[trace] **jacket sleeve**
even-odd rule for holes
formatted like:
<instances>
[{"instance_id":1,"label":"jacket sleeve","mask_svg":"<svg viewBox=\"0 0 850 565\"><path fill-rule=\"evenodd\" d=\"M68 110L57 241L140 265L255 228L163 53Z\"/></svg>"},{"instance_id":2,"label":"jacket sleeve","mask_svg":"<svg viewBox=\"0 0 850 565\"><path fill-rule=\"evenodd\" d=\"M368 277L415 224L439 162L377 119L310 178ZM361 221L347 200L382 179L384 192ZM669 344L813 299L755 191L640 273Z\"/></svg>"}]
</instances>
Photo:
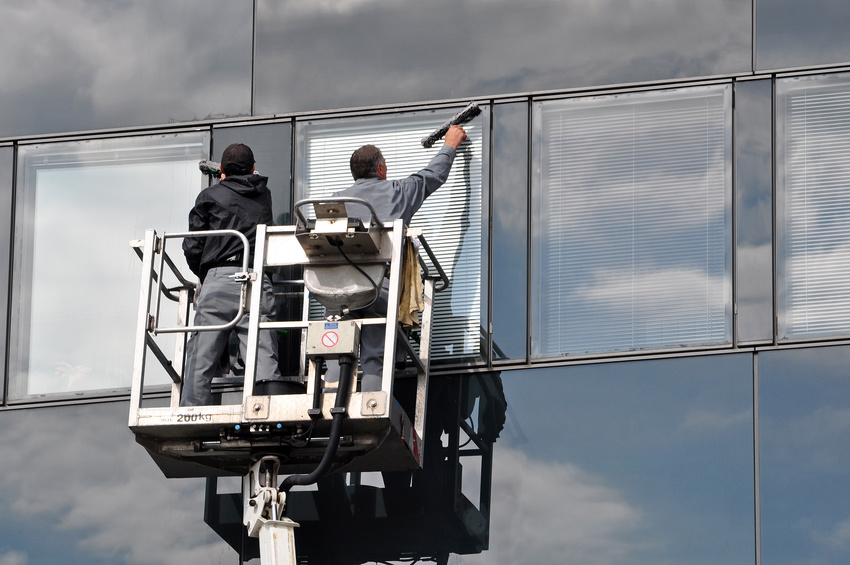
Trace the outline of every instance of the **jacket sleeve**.
<instances>
[{"instance_id":1,"label":"jacket sleeve","mask_svg":"<svg viewBox=\"0 0 850 565\"><path fill-rule=\"evenodd\" d=\"M200 276L200 268L203 255L205 238L198 238L186 237L182 245L185 257L188 265L195 275ZM190 211L189 216L189 231L199 231L208 229L209 224L206 211L202 203L199 200Z\"/></svg>"},{"instance_id":2,"label":"jacket sleeve","mask_svg":"<svg viewBox=\"0 0 850 565\"><path fill-rule=\"evenodd\" d=\"M455 148L444 145L432 159L426 167L411 176L399 181L405 194L408 209L415 213L425 200L429 196L445 183L450 173L456 154Z\"/></svg>"}]
</instances>

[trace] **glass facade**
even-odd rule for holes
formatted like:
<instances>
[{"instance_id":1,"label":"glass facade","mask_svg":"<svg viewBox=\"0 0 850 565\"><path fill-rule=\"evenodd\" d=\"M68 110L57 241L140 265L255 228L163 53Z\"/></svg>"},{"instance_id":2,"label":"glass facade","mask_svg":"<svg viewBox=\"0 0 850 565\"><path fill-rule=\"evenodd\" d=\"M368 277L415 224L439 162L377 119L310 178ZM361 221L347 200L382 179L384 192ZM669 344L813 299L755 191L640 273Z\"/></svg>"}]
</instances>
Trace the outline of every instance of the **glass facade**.
<instances>
[{"instance_id":1,"label":"glass facade","mask_svg":"<svg viewBox=\"0 0 850 565\"><path fill-rule=\"evenodd\" d=\"M506 425L494 448L490 550L471 563L515 562L542 564L561 562L565 555L577 563L748 563L753 559L753 459L752 364L750 354L501 373L508 408Z\"/></svg>"},{"instance_id":2,"label":"glass facade","mask_svg":"<svg viewBox=\"0 0 850 565\"><path fill-rule=\"evenodd\" d=\"M628 4L612 0L557 2L543 0L478 2L473 0L431 2L413 5L387 0L350 3L333 1L310 4L261 0L257 4L257 37L255 83L255 110L262 114L452 98L483 97L501 94L746 72L751 69L752 3L747 1L705 0L665 0Z\"/></svg>"},{"instance_id":3,"label":"glass facade","mask_svg":"<svg viewBox=\"0 0 850 565\"><path fill-rule=\"evenodd\" d=\"M113 3L100 0L83 0L71 4L57 0L3 7L3 20L12 32L2 39L4 52L17 54L0 62L7 86L0 93L0 106L16 109L0 114L0 137L33 135L103 128L113 128L251 115L253 12L251 1L201 0L130 2Z\"/></svg>"},{"instance_id":4,"label":"glass facade","mask_svg":"<svg viewBox=\"0 0 850 565\"><path fill-rule=\"evenodd\" d=\"M811 350L765 352L759 356L759 382L761 510L761 531L764 562L781 564L802 563L843 563L850 557L850 550L845 535L848 524L848 491L845 487L850 479L850 453L845 442L850 411L847 368L850 352L846 346Z\"/></svg>"},{"instance_id":5,"label":"glass facade","mask_svg":"<svg viewBox=\"0 0 850 565\"><path fill-rule=\"evenodd\" d=\"M755 70L761 71L799 66L815 66L845 62L850 58L850 40L845 32L844 23L850 15L850 6L843 2L828 0L758 0L755 4L756 14Z\"/></svg>"},{"instance_id":6,"label":"glass facade","mask_svg":"<svg viewBox=\"0 0 850 565\"><path fill-rule=\"evenodd\" d=\"M299 564L480 563L843 565L850 559L848 413L848 144L850 140L850 49L842 27L850 10L840 0L661 0L650 3L514 0L401 3L387 0L122 2L47 0L4 9L5 87L0 94L0 312L4 313L0 410L0 565L259 564L258 544L243 527L240 477L168 479L126 427L141 264L130 243L148 230L183 232L195 197L210 181L197 167L235 141L249 144L272 189L276 224L291 224L294 202L350 186L349 155L365 142L382 147L392 179L416 172L437 149L422 149L419 140L474 98L485 111L465 126L470 136L446 184L414 219L449 270L451 289L438 295L424 469L413 472L338 472L290 493L287 515L301 524L295 533ZM167 406L167 373L148 374L144 406ZM286 375L298 372L299 331L280 345ZM240 376L216 381L216 397L241 398ZM156 336L162 351L181 351L173 336ZM300 301L288 288L278 296L281 309Z\"/></svg>"}]
</instances>

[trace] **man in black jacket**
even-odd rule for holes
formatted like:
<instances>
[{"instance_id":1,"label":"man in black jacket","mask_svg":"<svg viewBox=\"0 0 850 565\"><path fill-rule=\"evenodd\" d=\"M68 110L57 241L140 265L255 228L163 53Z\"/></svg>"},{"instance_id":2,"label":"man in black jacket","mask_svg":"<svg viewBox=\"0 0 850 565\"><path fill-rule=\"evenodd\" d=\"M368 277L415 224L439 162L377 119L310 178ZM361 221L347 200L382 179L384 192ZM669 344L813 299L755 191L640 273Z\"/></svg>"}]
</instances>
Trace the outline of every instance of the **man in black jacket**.
<instances>
[{"instance_id":1,"label":"man in black jacket","mask_svg":"<svg viewBox=\"0 0 850 565\"><path fill-rule=\"evenodd\" d=\"M272 224L272 200L267 184L268 178L255 173L253 152L245 144L232 144L224 150L221 161L222 181L201 191L189 215L189 231L228 229L238 230L248 237L252 256L257 223ZM211 236L184 239L183 250L189 266L202 283L196 306L194 326L225 324L233 319L238 311L241 284L232 277L241 270L243 249L240 238L232 236ZM211 384L214 377L219 375L219 361L228 346L231 331L236 331L243 359L246 353L248 313L244 313L234 330L192 332L189 341L180 406L207 405L211 403ZM278 363L277 333L268 330L259 332L256 381L282 381ZM266 276L263 281L262 320L269 321L274 314L275 304L271 280ZM251 256L248 265L254 264Z\"/></svg>"}]
</instances>

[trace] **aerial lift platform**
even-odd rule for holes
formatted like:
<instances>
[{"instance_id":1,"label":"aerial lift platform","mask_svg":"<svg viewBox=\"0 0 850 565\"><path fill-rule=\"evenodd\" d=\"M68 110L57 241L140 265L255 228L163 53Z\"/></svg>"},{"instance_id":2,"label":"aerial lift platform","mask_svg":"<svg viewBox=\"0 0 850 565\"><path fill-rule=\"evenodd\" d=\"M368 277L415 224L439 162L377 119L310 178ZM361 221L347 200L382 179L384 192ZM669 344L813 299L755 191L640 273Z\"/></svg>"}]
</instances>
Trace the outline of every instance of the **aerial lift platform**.
<instances>
[{"instance_id":1,"label":"aerial lift platform","mask_svg":"<svg viewBox=\"0 0 850 565\"><path fill-rule=\"evenodd\" d=\"M295 226L257 226L253 268L248 269L249 243L243 234L230 230L158 234L148 229L143 240L132 242L143 263L129 420L129 427L168 477L207 477L235 475L244 477L245 522L251 535L262 538L292 537L291 524L283 526L284 537L277 534L287 491L296 484L310 484L332 471L396 471L420 469L423 459L434 294L450 284L422 234L406 227L400 219L384 226L365 200L339 198L303 200L295 205ZM242 303L235 319L222 326L192 326L189 322L194 285L184 277L166 251L166 242L190 237L239 237L244 248L242 269L235 277L242 285ZM187 334L196 331L223 331L234 327L245 311L249 320L243 391L240 403L189 407L179 407ZM264 375L256 375L259 331L300 332L301 356L298 379L305 387L277 395L261 389ZM297 319L265 321L260 319L263 276L291 267L303 268L303 303ZM355 388L360 329L373 323L385 328L383 372L380 391L359 392ZM423 302L418 343L415 349L398 322L405 264L424 272L421 289ZM144 406L145 370L149 351L173 380L169 406ZM387 280L388 302L386 317L352 318L351 312L370 304ZM321 377L326 362L336 360L342 369L336 386ZM177 302L177 320L160 320L162 298ZM367 222L350 216L345 206L364 206L372 216ZM166 355L157 338L176 333L173 357ZM428 253L435 276L416 252L416 245ZM406 353L405 369L397 371L396 350ZM310 296L325 308L326 317L314 314L321 309L311 304ZM170 289L164 281L173 276L179 283ZM309 219L303 211L311 207L316 219ZM278 475L288 475L280 485Z\"/></svg>"}]
</instances>

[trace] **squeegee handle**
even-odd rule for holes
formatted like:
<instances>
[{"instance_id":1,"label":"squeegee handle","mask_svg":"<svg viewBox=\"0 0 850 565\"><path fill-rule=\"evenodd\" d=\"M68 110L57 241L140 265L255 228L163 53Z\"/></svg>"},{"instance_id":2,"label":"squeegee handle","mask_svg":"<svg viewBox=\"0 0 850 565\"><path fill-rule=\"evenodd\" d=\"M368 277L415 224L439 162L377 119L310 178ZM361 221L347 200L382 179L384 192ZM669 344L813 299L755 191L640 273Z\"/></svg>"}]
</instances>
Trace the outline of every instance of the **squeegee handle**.
<instances>
[{"instance_id":1,"label":"squeegee handle","mask_svg":"<svg viewBox=\"0 0 850 565\"><path fill-rule=\"evenodd\" d=\"M470 104L443 124L428 136L422 138L421 143L424 148L431 148L435 142L444 136L451 126L463 124L477 116L481 113L481 109L475 102L471 102Z\"/></svg>"}]
</instances>

